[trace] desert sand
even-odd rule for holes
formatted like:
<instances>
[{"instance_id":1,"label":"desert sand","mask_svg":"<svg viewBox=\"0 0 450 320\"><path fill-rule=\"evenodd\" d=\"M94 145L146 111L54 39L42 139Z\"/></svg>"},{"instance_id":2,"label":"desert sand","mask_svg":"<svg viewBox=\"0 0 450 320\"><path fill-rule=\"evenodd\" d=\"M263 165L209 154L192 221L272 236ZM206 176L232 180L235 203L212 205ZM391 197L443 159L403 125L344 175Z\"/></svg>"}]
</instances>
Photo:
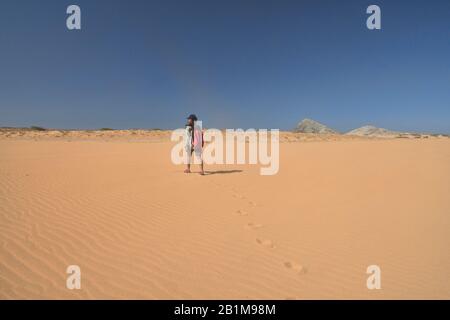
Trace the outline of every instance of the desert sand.
<instances>
[{"instance_id":1,"label":"desert sand","mask_svg":"<svg viewBox=\"0 0 450 320\"><path fill-rule=\"evenodd\" d=\"M429 136L425 139L370 139L329 135L309 135L283 134L280 146L280 170L276 176L260 176L258 165L218 165L206 167L208 175L184 174L182 166L173 165L170 160L172 142L168 141L169 132L32 132L11 131L0 135L0 299L317 299L450 299L450 138ZM67 290L66 285L66 267L77 264L81 269L81 290ZM374 264L381 267L381 290L368 290L366 268Z\"/></svg>"}]
</instances>

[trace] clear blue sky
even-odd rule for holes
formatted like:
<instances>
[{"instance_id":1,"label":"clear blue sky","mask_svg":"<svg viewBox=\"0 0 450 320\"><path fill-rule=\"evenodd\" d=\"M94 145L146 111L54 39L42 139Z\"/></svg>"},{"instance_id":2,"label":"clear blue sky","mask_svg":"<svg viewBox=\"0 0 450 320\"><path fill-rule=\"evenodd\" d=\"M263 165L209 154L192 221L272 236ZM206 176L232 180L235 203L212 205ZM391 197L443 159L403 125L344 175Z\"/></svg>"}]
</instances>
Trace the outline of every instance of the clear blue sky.
<instances>
[{"instance_id":1,"label":"clear blue sky","mask_svg":"<svg viewBox=\"0 0 450 320\"><path fill-rule=\"evenodd\" d=\"M46 1L2 0L0 4L0 126L26 126L35 125L60 128L175 128L183 126L188 113L196 113L210 128L270 128L291 129L301 118L310 117L342 131L368 124L399 130L441 132L450 133L450 0L370 0L339 0L275 1L264 0L146 1L57 0ZM82 9L82 31L69 31L66 27L66 7L77 3ZM382 30L372 32L366 28L366 8L371 4L380 5L382 12Z\"/></svg>"}]
</instances>

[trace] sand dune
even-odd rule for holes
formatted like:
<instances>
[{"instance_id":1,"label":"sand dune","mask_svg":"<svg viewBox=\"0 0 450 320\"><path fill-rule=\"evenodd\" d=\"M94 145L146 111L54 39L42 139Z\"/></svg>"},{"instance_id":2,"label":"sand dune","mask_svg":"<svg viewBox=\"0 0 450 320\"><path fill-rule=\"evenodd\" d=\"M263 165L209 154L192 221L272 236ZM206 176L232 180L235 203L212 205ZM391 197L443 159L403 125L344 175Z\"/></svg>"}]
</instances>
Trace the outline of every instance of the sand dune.
<instances>
[{"instance_id":1,"label":"sand dune","mask_svg":"<svg viewBox=\"0 0 450 320\"><path fill-rule=\"evenodd\" d=\"M450 298L450 233L450 138L380 140L333 136L305 139L308 135L284 134L280 148L280 172L274 176L259 176L259 167L250 165L209 167L210 175L182 174L182 168L169 162L171 145L165 132L155 135L141 133L135 141L125 132L121 138L94 137L105 132L91 134L95 139L67 135L60 137L41 136L1 137L0 145L0 299L7 299L229 299L296 299L325 298L336 299L359 298L365 299ZM382 272L382 290L366 289L366 267L372 264L380 265ZM66 267L74 264L80 266L82 273L82 290L66 289Z\"/></svg>"}]
</instances>

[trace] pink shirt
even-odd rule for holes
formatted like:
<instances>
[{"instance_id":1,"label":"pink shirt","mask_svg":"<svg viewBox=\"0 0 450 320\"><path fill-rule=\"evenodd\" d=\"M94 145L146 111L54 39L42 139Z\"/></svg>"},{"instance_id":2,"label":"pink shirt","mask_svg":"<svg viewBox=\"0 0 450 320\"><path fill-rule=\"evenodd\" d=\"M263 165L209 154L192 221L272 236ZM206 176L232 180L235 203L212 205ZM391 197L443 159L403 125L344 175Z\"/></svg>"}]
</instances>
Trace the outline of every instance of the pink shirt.
<instances>
[{"instance_id":1,"label":"pink shirt","mask_svg":"<svg viewBox=\"0 0 450 320\"><path fill-rule=\"evenodd\" d=\"M203 135L201 129L197 127L194 127L194 134L193 141L194 139L193 145L194 143L194 149L201 149L203 146Z\"/></svg>"}]
</instances>

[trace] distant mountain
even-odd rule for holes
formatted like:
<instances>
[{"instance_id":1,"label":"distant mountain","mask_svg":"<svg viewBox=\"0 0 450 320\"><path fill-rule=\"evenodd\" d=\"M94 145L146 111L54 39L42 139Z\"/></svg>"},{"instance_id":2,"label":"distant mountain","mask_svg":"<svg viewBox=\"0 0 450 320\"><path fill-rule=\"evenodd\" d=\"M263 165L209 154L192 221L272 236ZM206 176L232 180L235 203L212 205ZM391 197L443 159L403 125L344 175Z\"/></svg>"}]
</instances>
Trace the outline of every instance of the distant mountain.
<instances>
[{"instance_id":1,"label":"distant mountain","mask_svg":"<svg viewBox=\"0 0 450 320\"><path fill-rule=\"evenodd\" d=\"M303 119L297 126L293 131L295 132L308 133L330 134L338 134L338 132L316 121L309 119Z\"/></svg>"},{"instance_id":2,"label":"distant mountain","mask_svg":"<svg viewBox=\"0 0 450 320\"><path fill-rule=\"evenodd\" d=\"M367 125L350 131L345 134L348 135L365 136L372 137L388 137L397 136L402 133L385 129L383 128L379 128L371 125Z\"/></svg>"}]
</instances>

